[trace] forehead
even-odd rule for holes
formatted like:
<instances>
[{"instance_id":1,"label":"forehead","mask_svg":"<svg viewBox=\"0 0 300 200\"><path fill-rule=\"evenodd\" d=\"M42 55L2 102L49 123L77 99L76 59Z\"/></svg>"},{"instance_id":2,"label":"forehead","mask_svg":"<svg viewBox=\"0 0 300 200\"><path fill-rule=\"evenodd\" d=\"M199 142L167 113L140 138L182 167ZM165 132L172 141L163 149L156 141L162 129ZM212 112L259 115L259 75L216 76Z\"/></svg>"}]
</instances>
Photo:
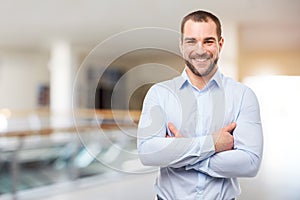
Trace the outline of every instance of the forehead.
<instances>
[{"instance_id":1,"label":"forehead","mask_svg":"<svg viewBox=\"0 0 300 200\"><path fill-rule=\"evenodd\" d=\"M184 30L183 35L185 37L199 38L212 37L218 38L217 37L216 25L212 20L208 20L207 22L196 22L192 20L187 20L184 26Z\"/></svg>"}]
</instances>

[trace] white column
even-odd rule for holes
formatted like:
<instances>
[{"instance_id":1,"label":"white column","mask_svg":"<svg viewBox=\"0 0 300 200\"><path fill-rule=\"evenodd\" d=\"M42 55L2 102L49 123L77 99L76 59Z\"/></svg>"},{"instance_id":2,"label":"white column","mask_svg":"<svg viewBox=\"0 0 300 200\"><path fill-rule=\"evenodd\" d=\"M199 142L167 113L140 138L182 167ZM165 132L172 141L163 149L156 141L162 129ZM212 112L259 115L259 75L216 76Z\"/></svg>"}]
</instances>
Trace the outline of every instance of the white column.
<instances>
[{"instance_id":1,"label":"white column","mask_svg":"<svg viewBox=\"0 0 300 200\"><path fill-rule=\"evenodd\" d=\"M220 55L219 64L222 73L223 73L227 76L234 78L236 81L238 78L238 44L239 40L238 35L238 28L237 24L233 23L229 23L223 22L222 25L223 32L222 34L224 38L224 45Z\"/></svg>"},{"instance_id":2,"label":"white column","mask_svg":"<svg viewBox=\"0 0 300 200\"><path fill-rule=\"evenodd\" d=\"M50 70L50 101L51 121L52 125L57 126L67 126L72 122L71 118L72 114L72 85L74 69L73 60L74 60L70 43L64 41L60 41L53 44L51 49Z\"/></svg>"}]
</instances>

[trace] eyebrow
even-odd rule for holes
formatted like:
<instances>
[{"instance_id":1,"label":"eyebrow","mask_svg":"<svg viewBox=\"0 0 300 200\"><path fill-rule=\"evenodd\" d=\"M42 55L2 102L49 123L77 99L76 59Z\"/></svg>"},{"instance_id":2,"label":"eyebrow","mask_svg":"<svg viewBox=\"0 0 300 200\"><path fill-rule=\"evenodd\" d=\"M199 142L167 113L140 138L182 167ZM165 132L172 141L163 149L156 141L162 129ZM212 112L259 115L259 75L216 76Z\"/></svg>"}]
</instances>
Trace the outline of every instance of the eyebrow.
<instances>
[{"instance_id":1,"label":"eyebrow","mask_svg":"<svg viewBox=\"0 0 300 200\"><path fill-rule=\"evenodd\" d=\"M205 41L212 40L216 41L217 40L213 37L209 37L204 39Z\"/></svg>"},{"instance_id":2,"label":"eyebrow","mask_svg":"<svg viewBox=\"0 0 300 200\"><path fill-rule=\"evenodd\" d=\"M184 38L184 41L195 41L196 39L191 37L188 37ZM213 37L208 37L203 39L206 41L211 40L218 41Z\"/></svg>"},{"instance_id":3,"label":"eyebrow","mask_svg":"<svg viewBox=\"0 0 300 200\"><path fill-rule=\"evenodd\" d=\"M197 39L188 37L183 39L186 41L190 41L188 40L192 41L195 41Z\"/></svg>"}]
</instances>

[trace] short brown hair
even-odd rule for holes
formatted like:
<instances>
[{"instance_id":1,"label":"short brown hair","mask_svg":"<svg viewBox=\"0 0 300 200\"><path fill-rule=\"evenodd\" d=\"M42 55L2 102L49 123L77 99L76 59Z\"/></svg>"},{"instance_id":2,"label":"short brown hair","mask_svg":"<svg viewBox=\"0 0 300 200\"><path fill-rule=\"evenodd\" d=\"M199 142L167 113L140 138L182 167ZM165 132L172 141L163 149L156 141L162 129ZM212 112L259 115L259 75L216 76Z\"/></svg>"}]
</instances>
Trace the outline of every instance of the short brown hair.
<instances>
[{"instance_id":1,"label":"short brown hair","mask_svg":"<svg viewBox=\"0 0 300 200\"><path fill-rule=\"evenodd\" d=\"M222 33L220 20L214 15L213 14L206 11L200 10L196 11L195 11L187 15L182 19L181 26L181 30L182 38L184 33L184 29L185 23L189 20L191 20L195 22L208 22L209 19L213 21L216 25L216 28L217 36L219 40L221 39L221 35Z\"/></svg>"}]
</instances>

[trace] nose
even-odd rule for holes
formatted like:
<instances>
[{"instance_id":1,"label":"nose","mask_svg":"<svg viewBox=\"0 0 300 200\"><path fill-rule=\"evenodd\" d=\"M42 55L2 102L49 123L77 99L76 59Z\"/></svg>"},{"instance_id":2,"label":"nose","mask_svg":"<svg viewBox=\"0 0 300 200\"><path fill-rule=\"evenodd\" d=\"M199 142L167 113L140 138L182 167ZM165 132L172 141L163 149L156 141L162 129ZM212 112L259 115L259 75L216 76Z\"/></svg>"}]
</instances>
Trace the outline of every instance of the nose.
<instances>
[{"instance_id":1,"label":"nose","mask_svg":"<svg viewBox=\"0 0 300 200\"><path fill-rule=\"evenodd\" d=\"M200 42L198 42L195 46L195 50L198 54L202 54L206 52L206 51L202 43Z\"/></svg>"}]
</instances>

